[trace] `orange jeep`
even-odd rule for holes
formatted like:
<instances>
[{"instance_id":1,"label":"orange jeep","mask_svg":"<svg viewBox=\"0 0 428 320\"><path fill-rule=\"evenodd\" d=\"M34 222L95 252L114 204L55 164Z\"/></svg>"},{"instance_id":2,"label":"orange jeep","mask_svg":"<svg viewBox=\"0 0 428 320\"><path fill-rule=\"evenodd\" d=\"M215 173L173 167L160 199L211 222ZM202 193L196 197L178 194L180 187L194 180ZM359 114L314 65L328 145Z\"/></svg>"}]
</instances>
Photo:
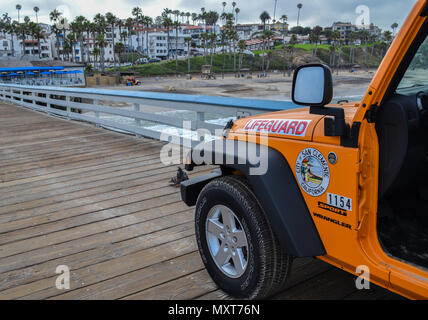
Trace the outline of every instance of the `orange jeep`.
<instances>
[{"instance_id":1,"label":"orange jeep","mask_svg":"<svg viewBox=\"0 0 428 320\"><path fill-rule=\"evenodd\" d=\"M190 171L195 165L208 164L219 165L219 169L208 175L181 182L182 200L190 206L196 205L195 223L198 246L204 263L213 280L227 293L238 298L264 298L280 290L287 279L293 257L315 257L355 275L361 275L372 282L408 298L417 299L428 298L428 41L427 0L419 0L416 4L396 37L372 81L362 101L343 105L328 105L332 99L332 76L329 68L323 65L315 64L301 66L295 70L292 93L293 102L304 107L235 120L225 128L223 139L201 144L189 154L185 168Z\"/></svg>"}]
</instances>

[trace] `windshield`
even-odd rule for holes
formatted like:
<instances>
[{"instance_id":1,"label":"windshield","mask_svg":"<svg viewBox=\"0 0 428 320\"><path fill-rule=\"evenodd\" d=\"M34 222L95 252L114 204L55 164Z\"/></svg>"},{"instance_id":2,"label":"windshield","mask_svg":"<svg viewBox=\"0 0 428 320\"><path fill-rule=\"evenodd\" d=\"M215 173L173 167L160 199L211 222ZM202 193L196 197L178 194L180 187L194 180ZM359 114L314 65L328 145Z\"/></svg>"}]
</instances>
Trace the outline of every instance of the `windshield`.
<instances>
[{"instance_id":1,"label":"windshield","mask_svg":"<svg viewBox=\"0 0 428 320\"><path fill-rule=\"evenodd\" d=\"M397 92L400 93L400 89L401 90L412 88L416 88L422 86L428 86L428 78L427 74L428 70L428 41L426 37L425 40L419 48L401 81L397 88Z\"/></svg>"}]
</instances>

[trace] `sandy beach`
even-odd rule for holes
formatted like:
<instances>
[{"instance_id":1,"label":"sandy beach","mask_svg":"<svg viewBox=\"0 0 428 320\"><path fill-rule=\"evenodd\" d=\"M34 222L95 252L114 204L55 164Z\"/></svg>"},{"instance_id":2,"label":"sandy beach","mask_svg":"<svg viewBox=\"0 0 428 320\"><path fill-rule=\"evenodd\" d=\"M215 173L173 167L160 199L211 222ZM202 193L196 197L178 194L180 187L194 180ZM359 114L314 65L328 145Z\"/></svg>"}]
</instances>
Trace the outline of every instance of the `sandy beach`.
<instances>
[{"instance_id":1,"label":"sandy beach","mask_svg":"<svg viewBox=\"0 0 428 320\"><path fill-rule=\"evenodd\" d=\"M223 79L221 74L217 74L216 80L202 80L199 75L193 75L192 81L183 76L157 77L138 78L143 85L131 87L122 85L111 87L104 87L107 89L112 89L163 92L200 95L206 95L232 97L252 98L278 100L291 100L292 76L283 76L282 72L275 73L271 72L266 78L258 78L254 72L252 77L236 78L232 74L225 75ZM366 70L359 70L352 73L348 71L342 71L337 75L335 71L333 78L334 84L334 102L338 100L345 99L352 101L359 100L366 90L376 70L364 71Z\"/></svg>"}]
</instances>

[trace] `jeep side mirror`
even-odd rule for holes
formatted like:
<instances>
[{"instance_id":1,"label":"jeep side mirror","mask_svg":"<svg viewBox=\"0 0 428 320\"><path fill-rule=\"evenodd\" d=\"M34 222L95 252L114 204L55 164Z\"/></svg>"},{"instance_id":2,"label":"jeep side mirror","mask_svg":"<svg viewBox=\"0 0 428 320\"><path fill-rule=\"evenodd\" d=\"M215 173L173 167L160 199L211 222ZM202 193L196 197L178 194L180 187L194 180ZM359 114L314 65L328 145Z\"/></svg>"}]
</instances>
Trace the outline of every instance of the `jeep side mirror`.
<instances>
[{"instance_id":1,"label":"jeep side mirror","mask_svg":"<svg viewBox=\"0 0 428 320\"><path fill-rule=\"evenodd\" d=\"M344 111L343 108L331 107L324 107L331 102L333 95L332 75L329 67L322 64L308 64L300 66L295 70L294 74L292 92L292 100L294 103L299 105L310 106L310 113L313 114L325 115L324 122L325 136L345 136L349 134L349 126L345 121Z\"/></svg>"},{"instance_id":2,"label":"jeep side mirror","mask_svg":"<svg viewBox=\"0 0 428 320\"><path fill-rule=\"evenodd\" d=\"M292 90L292 100L295 104L309 106L322 107L331 102L333 94L332 76L330 68L322 64L309 64L305 65L302 65L296 68L294 74Z\"/></svg>"}]
</instances>

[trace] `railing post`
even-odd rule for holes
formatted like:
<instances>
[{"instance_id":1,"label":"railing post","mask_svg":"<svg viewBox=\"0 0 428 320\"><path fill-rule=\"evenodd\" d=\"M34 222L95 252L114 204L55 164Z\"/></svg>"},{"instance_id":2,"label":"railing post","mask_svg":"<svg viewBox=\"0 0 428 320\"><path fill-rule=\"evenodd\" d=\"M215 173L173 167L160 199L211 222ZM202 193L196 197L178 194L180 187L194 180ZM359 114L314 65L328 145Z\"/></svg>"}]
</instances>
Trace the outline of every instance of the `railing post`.
<instances>
[{"instance_id":1,"label":"railing post","mask_svg":"<svg viewBox=\"0 0 428 320\"><path fill-rule=\"evenodd\" d=\"M36 105L36 101L35 98L36 96L36 92L34 91L31 92L32 100L32 105L35 106Z\"/></svg>"},{"instance_id":2,"label":"railing post","mask_svg":"<svg viewBox=\"0 0 428 320\"><path fill-rule=\"evenodd\" d=\"M100 117L99 111L95 111L95 116L99 121ZM99 100L98 99L94 99L93 102L94 105L98 106L99 102ZM96 122L96 127L100 127L101 126L97 123Z\"/></svg>"},{"instance_id":3,"label":"railing post","mask_svg":"<svg viewBox=\"0 0 428 320\"><path fill-rule=\"evenodd\" d=\"M140 112L138 111L140 111L140 104L138 103L134 103L134 111ZM135 118L135 125L139 127L141 127L141 120ZM136 135L137 138L141 138L141 135L137 134Z\"/></svg>"},{"instance_id":4,"label":"railing post","mask_svg":"<svg viewBox=\"0 0 428 320\"><path fill-rule=\"evenodd\" d=\"M46 95L47 111L48 114L52 113L51 112L51 104L48 100L52 99L51 98L49 93L47 91Z\"/></svg>"},{"instance_id":5,"label":"railing post","mask_svg":"<svg viewBox=\"0 0 428 320\"><path fill-rule=\"evenodd\" d=\"M200 121L204 122L205 120L205 112L202 112L198 111L197 114L197 120ZM194 129L198 129L198 125L196 122L196 128Z\"/></svg>"},{"instance_id":6,"label":"railing post","mask_svg":"<svg viewBox=\"0 0 428 320\"><path fill-rule=\"evenodd\" d=\"M67 120L70 120L71 118L71 111L70 100L70 96L67 95L65 96L66 100L66 108L67 116Z\"/></svg>"}]
</instances>

